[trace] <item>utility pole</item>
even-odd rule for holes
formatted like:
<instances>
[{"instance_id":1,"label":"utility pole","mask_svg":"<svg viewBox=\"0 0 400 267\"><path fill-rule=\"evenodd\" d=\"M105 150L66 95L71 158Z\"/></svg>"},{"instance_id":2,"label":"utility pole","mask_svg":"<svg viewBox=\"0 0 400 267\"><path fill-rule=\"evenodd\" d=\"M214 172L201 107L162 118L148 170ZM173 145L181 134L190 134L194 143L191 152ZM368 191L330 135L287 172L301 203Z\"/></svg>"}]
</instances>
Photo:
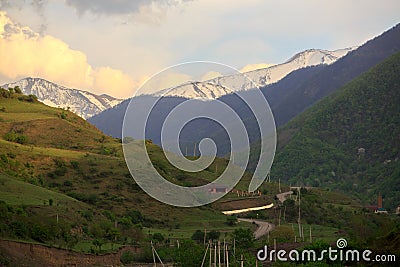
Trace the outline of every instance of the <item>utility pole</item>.
<instances>
[{"instance_id":1,"label":"utility pole","mask_svg":"<svg viewBox=\"0 0 400 267\"><path fill-rule=\"evenodd\" d=\"M281 194L281 189L280 178L279 179L279 191Z\"/></svg>"},{"instance_id":2,"label":"utility pole","mask_svg":"<svg viewBox=\"0 0 400 267\"><path fill-rule=\"evenodd\" d=\"M204 236L204 243L203 241L205 247L206 239L206 229L205 227Z\"/></svg>"},{"instance_id":3,"label":"utility pole","mask_svg":"<svg viewBox=\"0 0 400 267\"><path fill-rule=\"evenodd\" d=\"M229 254L228 245L226 245L226 267L229 267Z\"/></svg>"},{"instance_id":4,"label":"utility pole","mask_svg":"<svg viewBox=\"0 0 400 267\"><path fill-rule=\"evenodd\" d=\"M157 266L155 256L153 245L152 240L151 243L152 254L153 258L154 266L155 267Z\"/></svg>"},{"instance_id":5,"label":"utility pole","mask_svg":"<svg viewBox=\"0 0 400 267\"><path fill-rule=\"evenodd\" d=\"M226 265L226 242L224 237L223 250L223 263L225 267Z\"/></svg>"},{"instance_id":6,"label":"utility pole","mask_svg":"<svg viewBox=\"0 0 400 267\"><path fill-rule=\"evenodd\" d=\"M219 240L218 242L218 267L221 267L221 252L220 254L221 250L221 244Z\"/></svg>"},{"instance_id":7,"label":"utility pole","mask_svg":"<svg viewBox=\"0 0 400 267\"><path fill-rule=\"evenodd\" d=\"M194 147L193 156L196 157L196 143L194 143Z\"/></svg>"},{"instance_id":8,"label":"utility pole","mask_svg":"<svg viewBox=\"0 0 400 267\"><path fill-rule=\"evenodd\" d=\"M217 265L216 263L217 255L217 245L215 242L214 247L214 267L218 266Z\"/></svg>"},{"instance_id":9,"label":"utility pole","mask_svg":"<svg viewBox=\"0 0 400 267\"><path fill-rule=\"evenodd\" d=\"M209 242L210 251L209 262L209 267L212 267L212 244L210 239Z\"/></svg>"},{"instance_id":10,"label":"utility pole","mask_svg":"<svg viewBox=\"0 0 400 267\"><path fill-rule=\"evenodd\" d=\"M279 209L279 226L281 226L281 209Z\"/></svg>"},{"instance_id":11,"label":"utility pole","mask_svg":"<svg viewBox=\"0 0 400 267\"><path fill-rule=\"evenodd\" d=\"M300 197L301 191L299 187L298 191L299 207L299 213L298 211L299 215L298 220L299 234L300 238L302 237L301 224L301 205L300 207L301 203L301 195Z\"/></svg>"},{"instance_id":12,"label":"utility pole","mask_svg":"<svg viewBox=\"0 0 400 267\"><path fill-rule=\"evenodd\" d=\"M286 210L286 205L284 208L283 220L286 222L286 216L285 218Z\"/></svg>"}]
</instances>

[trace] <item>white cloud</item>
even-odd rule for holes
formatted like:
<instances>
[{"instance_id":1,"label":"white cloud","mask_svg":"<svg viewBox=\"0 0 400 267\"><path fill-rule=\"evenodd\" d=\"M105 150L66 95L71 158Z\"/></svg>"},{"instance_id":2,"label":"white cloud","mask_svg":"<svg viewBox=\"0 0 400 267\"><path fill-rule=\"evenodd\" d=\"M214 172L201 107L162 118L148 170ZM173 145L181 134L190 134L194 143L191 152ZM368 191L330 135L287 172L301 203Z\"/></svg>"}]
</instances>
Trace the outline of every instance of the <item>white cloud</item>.
<instances>
[{"instance_id":1,"label":"white cloud","mask_svg":"<svg viewBox=\"0 0 400 267\"><path fill-rule=\"evenodd\" d=\"M213 79L218 77L223 76L223 74L219 72L215 71L210 71L208 72L202 76L201 81L205 81Z\"/></svg>"},{"instance_id":2,"label":"white cloud","mask_svg":"<svg viewBox=\"0 0 400 267\"><path fill-rule=\"evenodd\" d=\"M274 64L261 63L258 63L254 64L249 64L245 66L240 69L240 72L245 73L243 72L248 72L254 70L265 68L266 68L276 65Z\"/></svg>"},{"instance_id":3,"label":"white cloud","mask_svg":"<svg viewBox=\"0 0 400 267\"><path fill-rule=\"evenodd\" d=\"M122 97L132 93L133 89L138 85L131 77L119 70L108 67L102 67L94 68L87 62L87 57L83 52L71 49L66 43L61 40L49 35L42 36L34 32L28 27L23 27L15 23L7 16L5 12L0 12L0 56L1 60L0 69L0 74L10 79L15 79L28 76L41 77L66 86L85 89L89 89L93 92L98 93L106 93L115 96Z\"/></svg>"},{"instance_id":4,"label":"white cloud","mask_svg":"<svg viewBox=\"0 0 400 267\"><path fill-rule=\"evenodd\" d=\"M91 72L96 71L103 67L117 69L135 79L134 85L162 69L172 65L190 61L213 61L229 65L238 69L252 62L268 62L281 63L304 49L317 48L332 50L349 46L358 45L390 28L399 22L400 0L388 0L383 4L376 0L351 1L337 0L330 3L316 0L303 1L227 0L176 1L172 0L142 0L136 1L120 0L116 1L100 0L55 0L47 2L42 11L47 27L44 33L68 45L68 49L82 53L86 58L81 60L91 67ZM31 4L33 0L0 1L8 4L2 6L14 20L40 32L41 16ZM89 85L95 85L94 81L87 78ZM88 75L93 79L97 75Z\"/></svg>"}]
</instances>

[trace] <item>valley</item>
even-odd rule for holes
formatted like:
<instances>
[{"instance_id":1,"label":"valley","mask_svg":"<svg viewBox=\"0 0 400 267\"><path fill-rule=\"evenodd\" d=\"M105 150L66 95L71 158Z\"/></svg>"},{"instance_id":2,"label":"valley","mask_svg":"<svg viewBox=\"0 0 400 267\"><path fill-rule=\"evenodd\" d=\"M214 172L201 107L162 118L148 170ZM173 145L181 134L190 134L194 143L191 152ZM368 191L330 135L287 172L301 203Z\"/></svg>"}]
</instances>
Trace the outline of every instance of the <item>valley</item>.
<instances>
[{"instance_id":1,"label":"valley","mask_svg":"<svg viewBox=\"0 0 400 267\"><path fill-rule=\"evenodd\" d=\"M219 266L316 266L314 261L300 259L289 262L256 258L262 248L321 252L329 247L352 251L371 250L373 256L385 255L398 262L400 257L400 23L359 46L334 50L306 49L281 63L258 68L239 74L224 75L197 81L188 80L160 91L142 94L126 99L60 85L44 78L23 76L0 87L0 266ZM185 103L190 103L190 112L218 113L217 102L237 115L231 117L222 112L218 115L228 118L226 126L204 115L189 121L179 132L178 149L184 155L179 159L201 167L202 161L210 156L200 141L209 138L215 142L216 154L207 166L195 171L178 166L170 160L177 156L168 145L175 140L166 133L166 143L162 144L164 124L170 113ZM93 87L120 81L115 90L139 84L120 71L107 67L92 68L79 51L74 51L84 59L85 80L81 83ZM173 206L158 200L145 189L150 185L157 194L179 199L181 191L169 184L198 189L200 193L190 195L195 201ZM0 13L0 22L8 21L0 35L5 40L14 33L31 34L35 40L46 40L51 37L22 28ZM259 122L252 106L247 101L252 97L270 105L261 112L274 114L268 121L274 128L264 132ZM375 262L342 260L325 258L318 261L318 266L377 266ZM238 124L243 124L247 140L234 151L227 128L236 130ZM144 129L133 122L132 131L123 133L125 123L132 123L126 113L130 105L136 108L135 116L146 121ZM270 151L275 151L272 167L261 177L254 178L258 166L268 161ZM232 186L219 179L223 174L239 181ZM235 165L229 173L228 164L240 162L249 155L248 165ZM150 181L153 169L166 183ZM186 113L172 117L173 122L186 121ZM174 73L171 80L180 80L185 75ZM250 193L251 184L257 182L261 185ZM148 115L143 112L158 99ZM212 195L216 201L200 202ZM275 141L263 147L263 141ZM131 168L132 161L138 165L137 169ZM128 154L128 148L135 148Z\"/></svg>"}]
</instances>

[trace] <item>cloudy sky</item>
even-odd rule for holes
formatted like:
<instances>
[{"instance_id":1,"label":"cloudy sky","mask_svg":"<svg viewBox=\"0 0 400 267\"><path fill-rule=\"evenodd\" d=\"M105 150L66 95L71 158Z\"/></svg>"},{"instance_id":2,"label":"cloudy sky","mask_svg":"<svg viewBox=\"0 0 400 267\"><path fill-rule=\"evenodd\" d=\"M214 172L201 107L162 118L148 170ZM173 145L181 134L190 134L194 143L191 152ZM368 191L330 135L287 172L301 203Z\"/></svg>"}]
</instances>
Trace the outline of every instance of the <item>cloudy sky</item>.
<instances>
[{"instance_id":1,"label":"cloudy sky","mask_svg":"<svg viewBox=\"0 0 400 267\"><path fill-rule=\"evenodd\" d=\"M238 69L249 69L283 62L298 52L311 48L333 50L361 44L400 22L400 0L354 0L350 1L290 0L117 0L0 0L0 84L17 80L26 76L41 77L66 86L84 89L98 94L104 93L123 98L131 96L140 85L152 75L169 66L189 61L203 60L223 63Z\"/></svg>"}]
</instances>

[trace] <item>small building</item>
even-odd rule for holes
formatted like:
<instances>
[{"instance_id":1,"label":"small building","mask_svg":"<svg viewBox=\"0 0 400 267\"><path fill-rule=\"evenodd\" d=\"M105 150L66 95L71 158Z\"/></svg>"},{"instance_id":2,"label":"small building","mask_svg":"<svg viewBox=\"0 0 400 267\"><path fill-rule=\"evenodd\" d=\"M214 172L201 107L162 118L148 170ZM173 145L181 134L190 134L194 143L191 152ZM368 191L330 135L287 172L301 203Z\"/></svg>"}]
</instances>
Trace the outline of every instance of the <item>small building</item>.
<instances>
[{"instance_id":1,"label":"small building","mask_svg":"<svg viewBox=\"0 0 400 267\"><path fill-rule=\"evenodd\" d=\"M377 213L375 214L387 214L388 212L383 208L379 208L373 212Z\"/></svg>"},{"instance_id":2,"label":"small building","mask_svg":"<svg viewBox=\"0 0 400 267\"><path fill-rule=\"evenodd\" d=\"M399 215L400 215L400 204L396 209L396 214Z\"/></svg>"},{"instance_id":3,"label":"small building","mask_svg":"<svg viewBox=\"0 0 400 267\"><path fill-rule=\"evenodd\" d=\"M375 211L378 210L378 206L376 205L372 205L368 206L365 206L365 208L371 211Z\"/></svg>"},{"instance_id":4,"label":"small building","mask_svg":"<svg viewBox=\"0 0 400 267\"><path fill-rule=\"evenodd\" d=\"M210 185L209 192L214 193L227 193L228 191L227 187L226 186L218 185L212 185L211 187Z\"/></svg>"}]
</instances>

